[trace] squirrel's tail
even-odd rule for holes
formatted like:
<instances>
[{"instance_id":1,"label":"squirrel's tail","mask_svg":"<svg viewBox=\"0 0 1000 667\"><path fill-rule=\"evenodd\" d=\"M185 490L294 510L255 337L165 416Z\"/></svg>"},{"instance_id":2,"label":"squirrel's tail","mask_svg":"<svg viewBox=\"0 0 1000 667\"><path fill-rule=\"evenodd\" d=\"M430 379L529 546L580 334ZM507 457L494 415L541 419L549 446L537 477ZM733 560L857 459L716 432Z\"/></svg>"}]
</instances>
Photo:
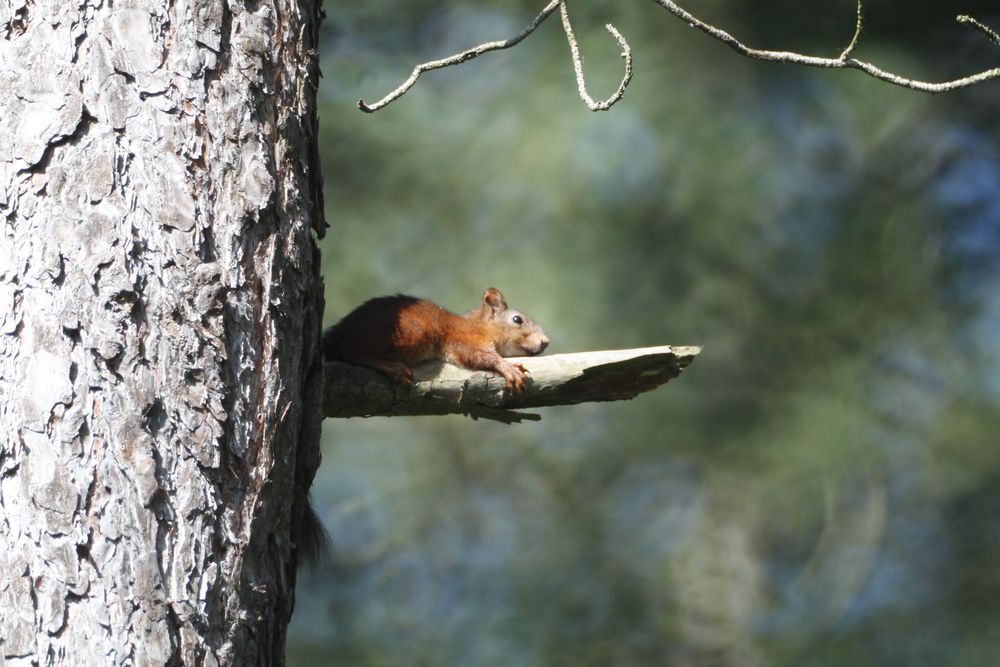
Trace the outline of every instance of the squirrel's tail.
<instances>
[{"instance_id":1,"label":"squirrel's tail","mask_svg":"<svg viewBox=\"0 0 1000 667\"><path fill-rule=\"evenodd\" d=\"M308 566L314 566L318 564L329 554L332 544L331 538L312 504L311 499L308 499L299 522L295 541L298 552L299 562Z\"/></svg>"}]
</instances>

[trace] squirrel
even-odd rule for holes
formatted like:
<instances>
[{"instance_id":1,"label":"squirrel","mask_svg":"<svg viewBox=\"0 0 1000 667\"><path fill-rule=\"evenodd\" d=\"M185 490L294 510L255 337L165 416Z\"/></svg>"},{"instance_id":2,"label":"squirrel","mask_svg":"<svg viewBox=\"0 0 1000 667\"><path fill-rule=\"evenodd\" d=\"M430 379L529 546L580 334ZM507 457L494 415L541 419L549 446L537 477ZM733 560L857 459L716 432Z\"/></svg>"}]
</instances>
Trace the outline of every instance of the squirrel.
<instances>
[{"instance_id":1,"label":"squirrel","mask_svg":"<svg viewBox=\"0 0 1000 667\"><path fill-rule=\"evenodd\" d=\"M427 300L400 294L371 299L356 308L323 334L323 351L325 357L371 368L404 385L413 384L412 365L431 360L443 360L468 369L496 371L505 379L508 389L516 393L524 392L527 370L523 365L506 361L504 357L538 355L547 348L549 341L541 327L520 311L510 309L502 293L493 287L484 292L480 307L462 315L455 314Z\"/></svg>"}]
</instances>

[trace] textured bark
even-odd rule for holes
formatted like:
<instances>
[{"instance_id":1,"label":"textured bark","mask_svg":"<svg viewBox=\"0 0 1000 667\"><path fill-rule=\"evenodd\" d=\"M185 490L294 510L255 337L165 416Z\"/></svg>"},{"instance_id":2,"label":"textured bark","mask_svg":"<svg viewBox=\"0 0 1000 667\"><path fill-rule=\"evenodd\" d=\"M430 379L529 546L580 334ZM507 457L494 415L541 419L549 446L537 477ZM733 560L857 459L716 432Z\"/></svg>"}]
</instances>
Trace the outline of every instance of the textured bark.
<instances>
[{"instance_id":1,"label":"textured bark","mask_svg":"<svg viewBox=\"0 0 1000 667\"><path fill-rule=\"evenodd\" d=\"M508 423L541 419L537 414L516 412L521 409L595 401L626 400L656 388L679 375L701 351L701 347L657 347L599 351L511 359L529 369L529 378L524 393L517 395L508 390L502 377L495 373L467 370L444 362L424 364L413 369L415 382L410 388L394 384L382 375L369 369L340 362L326 362L324 416L331 417L403 416L460 414L496 420Z\"/></svg>"},{"instance_id":2,"label":"textured bark","mask_svg":"<svg viewBox=\"0 0 1000 667\"><path fill-rule=\"evenodd\" d=\"M316 44L319 8L315 0L13 0L0 5L0 569L0 648L7 665L151 665L280 664L295 579L294 520L304 511L304 492L318 463L322 368L318 348L322 296L315 239L323 226L315 131Z\"/></svg>"}]
</instances>

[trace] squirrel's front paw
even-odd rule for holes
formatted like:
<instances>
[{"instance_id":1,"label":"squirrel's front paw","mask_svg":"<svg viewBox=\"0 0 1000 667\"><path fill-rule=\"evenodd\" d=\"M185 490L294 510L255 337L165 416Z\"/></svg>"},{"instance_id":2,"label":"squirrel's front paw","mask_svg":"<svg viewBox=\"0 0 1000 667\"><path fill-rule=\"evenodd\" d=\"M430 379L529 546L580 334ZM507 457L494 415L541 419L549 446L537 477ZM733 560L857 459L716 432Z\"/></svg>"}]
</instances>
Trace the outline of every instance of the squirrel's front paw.
<instances>
[{"instance_id":1,"label":"squirrel's front paw","mask_svg":"<svg viewBox=\"0 0 1000 667\"><path fill-rule=\"evenodd\" d=\"M516 394L520 394L525 391L526 377L528 371L523 365L504 362L497 370L505 379L509 390Z\"/></svg>"}]
</instances>

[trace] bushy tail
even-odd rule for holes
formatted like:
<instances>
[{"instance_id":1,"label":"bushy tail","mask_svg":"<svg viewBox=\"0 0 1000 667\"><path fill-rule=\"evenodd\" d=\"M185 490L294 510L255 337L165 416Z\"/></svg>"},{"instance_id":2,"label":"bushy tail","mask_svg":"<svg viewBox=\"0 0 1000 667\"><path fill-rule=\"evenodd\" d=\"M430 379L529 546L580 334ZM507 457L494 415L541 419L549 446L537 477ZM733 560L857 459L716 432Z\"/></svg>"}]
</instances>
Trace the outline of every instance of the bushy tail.
<instances>
[{"instance_id":1,"label":"bushy tail","mask_svg":"<svg viewBox=\"0 0 1000 667\"><path fill-rule=\"evenodd\" d=\"M307 498L306 504L300 519L295 537L295 543L297 548L299 562L311 567L319 564L328 556L332 546L332 541L329 534L312 504L311 499Z\"/></svg>"}]
</instances>

